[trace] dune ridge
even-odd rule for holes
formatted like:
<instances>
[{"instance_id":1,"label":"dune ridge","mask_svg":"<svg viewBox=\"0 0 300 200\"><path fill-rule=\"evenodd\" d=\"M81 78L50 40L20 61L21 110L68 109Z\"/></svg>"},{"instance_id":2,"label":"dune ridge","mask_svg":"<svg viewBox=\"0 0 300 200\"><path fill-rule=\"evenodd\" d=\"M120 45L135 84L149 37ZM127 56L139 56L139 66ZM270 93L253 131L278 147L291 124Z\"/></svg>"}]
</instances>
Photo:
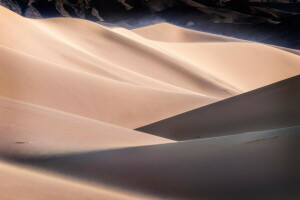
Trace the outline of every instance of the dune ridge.
<instances>
[{"instance_id":1,"label":"dune ridge","mask_svg":"<svg viewBox=\"0 0 300 200\"><path fill-rule=\"evenodd\" d=\"M262 88L221 101L169 118L137 129L137 130L176 140L188 140L197 138L214 137L245 132L265 130L288 127L298 125L300 124L300 108L299 104L300 98L299 90L300 84L300 75L294 77L266 86Z\"/></svg>"},{"instance_id":2,"label":"dune ridge","mask_svg":"<svg viewBox=\"0 0 300 200\"><path fill-rule=\"evenodd\" d=\"M146 145L173 142L170 140L149 135L113 125L71 114L18 101L5 98L0 98L0 154L4 156L21 155L25 156L52 155L64 153L71 153L85 151L92 151L96 150L118 148L132 146Z\"/></svg>"}]
</instances>

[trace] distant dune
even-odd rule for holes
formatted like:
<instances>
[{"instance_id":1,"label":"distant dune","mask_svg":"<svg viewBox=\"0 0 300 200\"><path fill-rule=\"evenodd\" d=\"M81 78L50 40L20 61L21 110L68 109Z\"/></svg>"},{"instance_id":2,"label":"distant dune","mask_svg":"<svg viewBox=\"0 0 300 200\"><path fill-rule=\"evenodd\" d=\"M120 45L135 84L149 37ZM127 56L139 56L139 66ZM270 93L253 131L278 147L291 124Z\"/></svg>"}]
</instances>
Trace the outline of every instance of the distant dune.
<instances>
[{"instance_id":1,"label":"distant dune","mask_svg":"<svg viewBox=\"0 0 300 200\"><path fill-rule=\"evenodd\" d=\"M229 37L202 32L196 31L191 30L178 27L165 23L160 23L162 24L158 24L140 28L135 29L132 31L146 38L153 40L164 42L184 43L195 42L229 42L239 42L244 40L241 40Z\"/></svg>"},{"instance_id":2,"label":"distant dune","mask_svg":"<svg viewBox=\"0 0 300 200\"><path fill-rule=\"evenodd\" d=\"M296 153L299 149L299 114L300 58L297 50L265 45L202 32L191 31L165 23L134 30L119 28L108 28L92 22L80 19L60 18L34 20L22 17L0 6L0 160L0 199L47 199L158 199L267 200L287 199L298 200L299 194L295 188L299 185L299 160ZM20 167L15 162L30 165L35 168ZM59 175L51 174L48 170L63 173ZM203 137L216 137L208 139L191 140ZM190 140L182 143L176 140Z\"/></svg>"}]
</instances>

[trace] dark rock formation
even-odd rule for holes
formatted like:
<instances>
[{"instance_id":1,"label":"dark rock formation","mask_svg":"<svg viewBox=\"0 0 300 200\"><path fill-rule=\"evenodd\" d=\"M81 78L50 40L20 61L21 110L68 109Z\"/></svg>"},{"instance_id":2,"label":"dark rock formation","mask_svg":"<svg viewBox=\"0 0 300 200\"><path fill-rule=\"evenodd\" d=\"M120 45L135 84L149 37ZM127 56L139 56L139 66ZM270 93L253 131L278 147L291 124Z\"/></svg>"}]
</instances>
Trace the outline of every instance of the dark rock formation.
<instances>
[{"instance_id":1,"label":"dark rock formation","mask_svg":"<svg viewBox=\"0 0 300 200\"><path fill-rule=\"evenodd\" d=\"M192 29L204 31L231 36L239 38L293 48L300 49L300 5L299 0L205 0L0 0L0 4L24 16L33 18L64 17L79 17L97 22L107 26L119 26L127 28L135 28L161 22L167 22Z\"/></svg>"}]
</instances>

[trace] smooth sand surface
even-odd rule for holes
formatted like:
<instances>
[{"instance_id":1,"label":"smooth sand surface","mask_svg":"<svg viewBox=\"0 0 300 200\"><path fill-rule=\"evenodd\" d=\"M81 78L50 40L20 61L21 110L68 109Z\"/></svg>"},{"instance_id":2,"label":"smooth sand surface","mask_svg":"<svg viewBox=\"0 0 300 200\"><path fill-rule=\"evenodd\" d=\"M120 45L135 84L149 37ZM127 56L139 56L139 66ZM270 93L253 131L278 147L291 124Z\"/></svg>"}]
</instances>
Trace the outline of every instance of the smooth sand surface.
<instances>
[{"instance_id":1,"label":"smooth sand surface","mask_svg":"<svg viewBox=\"0 0 300 200\"><path fill-rule=\"evenodd\" d=\"M167 24L161 24L133 30L118 28L111 29L89 21L79 19L59 18L40 20L26 19L0 6L0 157L11 161L22 162L43 168L43 173L0 161L0 199L131 199L149 199L147 195L136 195L129 191L136 191L170 199L255 200L299 199L295 188L299 182L299 159L295 152L299 151L299 127L270 131L268 129L299 125L299 77L288 80L282 85L270 86L271 90L264 88L242 95L244 93L300 74L300 59L298 51L239 40L222 36L188 30ZM188 139L234 134L262 129L267 131L263 132L183 142L177 142L165 138ZM132 130L149 124L163 138ZM56 170L77 179L72 181L65 177L51 174L46 170ZM82 181L101 185L88 186ZM180 120L172 120L177 114ZM122 191L109 187L120 187ZM163 125L157 127L156 122Z\"/></svg>"},{"instance_id":2,"label":"smooth sand surface","mask_svg":"<svg viewBox=\"0 0 300 200\"><path fill-rule=\"evenodd\" d=\"M171 199L194 199L251 200L279 200L286 199L297 200L300 196L299 190L300 180L300 161L298 153L300 149L300 126L282 129L250 133L206 139L144 147L138 147L108 151L90 152L73 155L65 155L53 157L37 157L30 159L22 159L18 161L41 167L87 180L105 182L125 188L132 188L167 197Z\"/></svg>"},{"instance_id":3,"label":"smooth sand surface","mask_svg":"<svg viewBox=\"0 0 300 200\"><path fill-rule=\"evenodd\" d=\"M245 132L273 129L298 125L300 124L300 95L299 91L300 87L300 75L275 83L271 85L237 96L188 112L142 127L137 130L176 140L184 140L209 137L214 137L231 134L235 134Z\"/></svg>"},{"instance_id":4,"label":"smooth sand surface","mask_svg":"<svg viewBox=\"0 0 300 200\"><path fill-rule=\"evenodd\" d=\"M50 155L61 153L65 153L106 149L117 148L129 146L134 146L156 144L172 142L171 140L165 139L109 124L94 120L34 105L5 98L0 98L0 154L5 155L21 155L25 156Z\"/></svg>"},{"instance_id":5,"label":"smooth sand surface","mask_svg":"<svg viewBox=\"0 0 300 200\"><path fill-rule=\"evenodd\" d=\"M163 42L157 42L142 37L131 31L116 29L110 29L86 20L61 18L42 20L34 20L21 17L10 11L1 7L0 18L1 32L0 45L1 59L0 78L1 82L0 95L10 98L59 110L129 128L137 128L216 101L245 92L300 73L299 56L287 52L263 45L252 43L235 44L230 38L208 34L192 32L194 38L200 38L202 42L185 42L178 44ZM163 24L169 31L181 33L182 29ZM257 71L261 71L260 76L270 78L254 80L258 75ZM154 26L149 29L160 30L160 26ZM263 63L253 70L253 64ZM241 74L249 74L249 78L241 77ZM204 40L215 46L207 46ZM268 69L258 70L258 67L265 67ZM211 40L219 41L212 44ZM239 68L239 63L244 64Z\"/></svg>"},{"instance_id":6,"label":"smooth sand surface","mask_svg":"<svg viewBox=\"0 0 300 200\"><path fill-rule=\"evenodd\" d=\"M37 172L34 170L1 161L0 164L0 200L50 200L56 199L67 200L84 200L82 199L97 200L101 199L110 200L121 200L158 199L143 195L126 192L111 188L106 187L99 185L91 185L84 183L78 182L78 180L66 179L59 176L53 176L53 174L48 174Z\"/></svg>"},{"instance_id":7,"label":"smooth sand surface","mask_svg":"<svg viewBox=\"0 0 300 200\"><path fill-rule=\"evenodd\" d=\"M185 29L168 24L160 24L134 30L136 33L149 39L156 45L168 52L190 64L195 66L194 72L201 71L201 73L205 72L212 75L223 83L234 87L239 91L244 92L258 88L280 80L283 80L292 76L300 74L299 61L299 51L280 47L269 46L257 43L205 33ZM166 30L172 30L178 34L171 34ZM189 41L192 37L196 40Z\"/></svg>"},{"instance_id":8,"label":"smooth sand surface","mask_svg":"<svg viewBox=\"0 0 300 200\"><path fill-rule=\"evenodd\" d=\"M239 42L244 40L242 40L233 38L214 34L196 31L191 30L179 27L166 23L160 23L162 24L157 24L145 27L135 29L132 31L146 38L151 40L164 42L175 43L194 43L205 42L203 43L212 42Z\"/></svg>"},{"instance_id":9,"label":"smooth sand surface","mask_svg":"<svg viewBox=\"0 0 300 200\"><path fill-rule=\"evenodd\" d=\"M160 24L150 25L150 26L134 29L133 32L141 36L151 40L156 41L172 43L200 43L221 42L248 42L253 43L253 42L245 40L215 34L197 31L187 29L166 23L162 23ZM278 48L285 51L300 55L300 51L298 50L278 46L270 45L271 46Z\"/></svg>"}]
</instances>

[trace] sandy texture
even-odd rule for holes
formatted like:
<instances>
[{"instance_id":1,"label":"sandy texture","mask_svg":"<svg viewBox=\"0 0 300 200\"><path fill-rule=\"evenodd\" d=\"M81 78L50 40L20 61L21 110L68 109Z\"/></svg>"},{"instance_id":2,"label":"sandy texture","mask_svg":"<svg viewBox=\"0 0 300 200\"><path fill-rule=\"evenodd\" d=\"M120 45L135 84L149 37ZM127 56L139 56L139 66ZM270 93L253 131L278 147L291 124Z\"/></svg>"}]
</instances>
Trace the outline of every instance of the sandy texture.
<instances>
[{"instance_id":1,"label":"sandy texture","mask_svg":"<svg viewBox=\"0 0 300 200\"><path fill-rule=\"evenodd\" d=\"M299 172L299 125L299 77L289 78L300 74L300 62L299 51L269 46L206 33L191 31L167 24L161 24L134 30L115 28L111 29L89 21L78 19L60 18L40 20L26 19L0 6L0 158L7 161L0 161L0 199L8 200L92 199L146 199L150 198L224 200L298 200ZM42 171L7 163L12 161L43 168ZM230 134L236 135L180 142L174 140L221 136ZM284 79L288 80L263 88L259 88ZM133 130L139 127L143 130L159 136ZM264 132L242 134L243 132L265 130ZM47 170L52 170L62 175L53 175ZM283 128L278 130L268 129Z\"/></svg>"},{"instance_id":2,"label":"sandy texture","mask_svg":"<svg viewBox=\"0 0 300 200\"><path fill-rule=\"evenodd\" d=\"M0 18L1 31L0 46L1 58L0 78L1 82L0 95L19 100L126 127L135 128L232 96L300 73L299 64L299 56L275 48L253 43L232 43L230 39L202 33L194 33L200 41L180 43L156 42L142 37L130 31L117 29L109 29L88 21L77 19L64 19L32 20L23 18L1 7ZM163 24L164 28L179 34L185 30ZM160 26L154 26L150 29L160 30ZM218 42L202 43L217 40ZM252 67L258 63L257 69ZM263 67L267 68L262 70L256 70ZM258 75L262 77L268 77L259 79Z\"/></svg>"},{"instance_id":3,"label":"sandy texture","mask_svg":"<svg viewBox=\"0 0 300 200\"><path fill-rule=\"evenodd\" d=\"M171 140L165 139L109 124L58 111L13 100L5 98L0 98L0 154L9 155L17 155L30 156L55 154L106 149L130 146L147 145L172 142Z\"/></svg>"},{"instance_id":4,"label":"sandy texture","mask_svg":"<svg viewBox=\"0 0 300 200\"><path fill-rule=\"evenodd\" d=\"M300 95L299 91L300 87L300 76L296 76L289 79L243 94L191 111L142 127L137 130L177 140L184 140L209 137L214 137L231 134L253 131L274 129L298 125L300 124Z\"/></svg>"},{"instance_id":5,"label":"sandy texture","mask_svg":"<svg viewBox=\"0 0 300 200\"><path fill-rule=\"evenodd\" d=\"M0 198L4 200L41 200L50 199L77 200L87 199L92 200L106 199L107 200L120 200L157 199L143 195L126 192L98 185L93 185L75 181L71 179L67 180L59 176L53 176L53 174L48 174L37 172L31 169L6 163L1 161L0 164Z\"/></svg>"},{"instance_id":6,"label":"sandy texture","mask_svg":"<svg viewBox=\"0 0 300 200\"><path fill-rule=\"evenodd\" d=\"M210 199L239 200L286 199L297 200L300 196L299 190L300 178L300 160L298 154L300 147L300 126L290 128L268 131L247 133L238 135L198 140L169 144L165 144L146 147L139 147L101 152L92 152L73 155L65 155L54 157L38 157L31 159L21 159L22 162L67 174L87 180L100 181L104 180L113 185L117 185L127 188L133 188L174 199Z\"/></svg>"}]
</instances>

